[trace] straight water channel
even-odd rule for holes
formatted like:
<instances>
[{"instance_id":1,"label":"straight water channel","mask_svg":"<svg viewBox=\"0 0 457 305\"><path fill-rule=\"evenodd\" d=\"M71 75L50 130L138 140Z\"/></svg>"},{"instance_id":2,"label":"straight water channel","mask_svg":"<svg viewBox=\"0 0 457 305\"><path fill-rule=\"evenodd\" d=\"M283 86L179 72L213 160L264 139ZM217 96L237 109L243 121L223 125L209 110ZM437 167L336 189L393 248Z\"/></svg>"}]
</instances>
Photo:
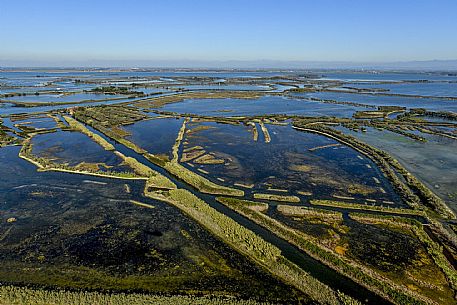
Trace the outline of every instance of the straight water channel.
<instances>
[{"instance_id":1,"label":"straight water channel","mask_svg":"<svg viewBox=\"0 0 457 305\"><path fill-rule=\"evenodd\" d=\"M254 232L265 240L279 248L284 256L314 277L323 283L335 289L343 292L360 301L372 304L391 304L390 302L372 292L348 278L342 275L313 258L270 231L257 224L216 201L214 196L201 193L190 186L172 176L166 171L153 163L140 154L127 147L112 140L90 126L86 125L89 130L101 136L109 142L114 145L116 150L127 156L135 158L140 162L150 167L156 171L162 174L174 182L178 188L186 189L209 204L213 208L236 221L236 222Z\"/></svg>"}]
</instances>

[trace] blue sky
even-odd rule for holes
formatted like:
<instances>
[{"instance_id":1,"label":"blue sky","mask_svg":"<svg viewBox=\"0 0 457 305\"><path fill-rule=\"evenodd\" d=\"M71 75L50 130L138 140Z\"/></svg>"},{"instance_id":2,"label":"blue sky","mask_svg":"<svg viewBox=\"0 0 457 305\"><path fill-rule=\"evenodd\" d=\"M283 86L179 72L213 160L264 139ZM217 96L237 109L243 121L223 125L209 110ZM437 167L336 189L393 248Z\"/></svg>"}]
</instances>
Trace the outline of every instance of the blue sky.
<instances>
[{"instance_id":1,"label":"blue sky","mask_svg":"<svg viewBox=\"0 0 457 305\"><path fill-rule=\"evenodd\" d=\"M373 62L441 59L457 59L457 0L430 0L362 1L354 0L284 1L196 0L181 1L151 0L108 1L104 0L52 1L0 0L0 60L13 62L24 60L38 62L100 60L198 60L257 60L261 59L307 61L368 61Z\"/></svg>"}]
</instances>

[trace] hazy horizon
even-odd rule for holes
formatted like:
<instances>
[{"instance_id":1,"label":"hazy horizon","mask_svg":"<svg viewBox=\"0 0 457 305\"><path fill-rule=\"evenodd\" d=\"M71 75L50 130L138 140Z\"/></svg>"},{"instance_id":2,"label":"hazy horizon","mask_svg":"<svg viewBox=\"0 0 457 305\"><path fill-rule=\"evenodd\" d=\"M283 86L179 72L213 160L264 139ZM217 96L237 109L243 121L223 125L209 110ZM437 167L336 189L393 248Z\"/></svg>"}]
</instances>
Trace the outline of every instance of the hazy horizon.
<instances>
[{"instance_id":1,"label":"hazy horizon","mask_svg":"<svg viewBox=\"0 0 457 305\"><path fill-rule=\"evenodd\" d=\"M94 69L98 68L105 69L195 69L228 69L244 69L248 70L263 69L320 70L340 69L347 70L391 70L406 71L410 70L439 71L457 71L457 60L441 60L419 61L395 62L368 63L364 62L338 62L330 61L326 62L296 61L277 61L269 60L247 61L194 61L190 60L164 61L100 61L100 60L53 62L39 62L33 61L11 62L0 60L0 69L44 69L48 68L76 69L81 68Z\"/></svg>"}]
</instances>

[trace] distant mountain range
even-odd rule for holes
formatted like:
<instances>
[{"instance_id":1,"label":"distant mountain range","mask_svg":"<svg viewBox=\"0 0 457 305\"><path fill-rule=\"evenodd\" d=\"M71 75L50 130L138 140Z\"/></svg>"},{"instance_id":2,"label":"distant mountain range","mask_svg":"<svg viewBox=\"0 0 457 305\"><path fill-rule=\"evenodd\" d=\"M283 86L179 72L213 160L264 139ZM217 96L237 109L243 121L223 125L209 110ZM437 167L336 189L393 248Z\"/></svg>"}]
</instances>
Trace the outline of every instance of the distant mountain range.
<instances>
[{"instance_id":1,"label":"distant mountain range","mask_svg":"<svg viewBox=\"0 0 457 305\"><path fill-rule=\"evenodd\" d=\"M147 68L202 68L225 69L355 69L392 70L426 70L457 71L457 60L438 60L416 61L380 62L360 62L338 61L293 61L263 60L247 61L239 60L217 61L181 60L77 60L42 61L36 60L4 60L0 59L0 67L109 67L132 68L136 67Z\"/></svg>"}]
</instances>

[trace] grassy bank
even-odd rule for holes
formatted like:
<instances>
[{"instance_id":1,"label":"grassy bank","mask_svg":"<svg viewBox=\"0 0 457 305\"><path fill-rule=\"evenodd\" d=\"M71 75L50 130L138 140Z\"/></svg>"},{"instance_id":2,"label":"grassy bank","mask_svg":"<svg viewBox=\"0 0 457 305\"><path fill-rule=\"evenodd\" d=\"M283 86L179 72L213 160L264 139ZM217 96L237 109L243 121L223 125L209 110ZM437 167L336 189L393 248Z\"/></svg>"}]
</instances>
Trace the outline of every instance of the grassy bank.
<instances>
[{"instance_id":1,"label":"grassy bank","mask_svg":"<svg viewBox=\"0 0 457 305\"><path fill-rule=\"evenodd\" d=\"M241 253L249 257L258 264L283 281L297 288L308 295L317 302L324 304L340 304L341 302L337 294L329 287L323 284L295 265L282 256L281 252L278 248L267 242L253 232L240 225L229 217L219 212L186 190L180 189L176 189L161 194L163 200L175 206L191 217L216 236ZM154 197L153 198L158 199L161 197Z\"/></svg>"},{"instance_id":2,"label":"grassy bank","mask_svg":"<svg viewBox=\"0 0 457 305\"><path fill-rule=\"evenodd\" d=\"M413 215L426 216L425 212L419 210L399 208L394 208L379 206L364 204L353 203L340 201L328 200L318 200L314 199L309 201L312 205L316 205L334 207L348 209L356 209L374 211L390 213L399 214L409 215Z\"/></svg>"},{"instance_id":3,"label":"grassy bank","mask_svg":"<svg viewBox=\"0 0 457 305\"><path fill-rule=\"evenodd\" d=\"M413 175L406 170L400 163L389 154L360 141L355 138L323 125L319 124L310 124L297 119L294 123L294 128L305 131L321 134L334 139L356 150L365 155L375 162L390 181L396 190L409 205L417 209L424 209L425 206L433 209L443 217L451 219L455 219L456 217L450 208L437 196ZM402 176L403 180L398 177L398 173Z\"/></svg>"},{"instance_id":4,"label":"grassy bank","mask_svg":"<svg viewBox=\"0 0 457 305\"><path fill-rule=\"evenodd\" d=\"M212 182L198 174L186 168L180 164L176 162L166 162L163 167L165 169L171 174L176 177L180 179L204 193L217 195L238 196L243 196L244 192L238 189L222 186Z\"/></svg>"},{"instance_id":5,"label":"grassy bank","mask_svg":"<svg viewBox=\"0 0 457 305\"><path fill-rule=\"evenodd\" d=\"M218 197L217 200L237 212L269 230L281 238L286 240L305 252L312 257L327 265L333 269L382 296L397 304L403 304L405 305L434 303L429 300L419 295L415 294L401 286L395 284L378 275L367 268L346 259L341 256L334 253L318 244L318 240L311 236L293 229L268 216L253 209L249 208L249 204L245 204L244 200L233 198L228 198Z\"/></svg>"},{"instance_id":6,"label":"grassy bank","mask_svg":"<svg viewBox=\"0 0 457 305\"><path fill-rule=\"evenodd\" d=\"M82 124L71 117L69 116L64 116L64 118L71 128L80 132L88 136L101 146L106 150L115 150L114 146L107 141L99 135L92 132L86 127Z\"/></svg>"},{"instance_id":7,"label":"grassy bank","mask_svg":"<svg viewBox=\"0 0 457 305\"><path fill-rule=\"evenodd\" d=\"M298 203L300 202L300 198L296 196L290 195L286 195L268 194L260 193L256 193L252 196L256 199L267 200L276 201L289 202Z\"/></svg>"},{"instance_id":8,"label":"grassy bank","mask_svg":"<svg viewBox=\"0 0 457 305\"><path fill-rule=\"evenodd\" d=\"M162 305L182 305L186 304L205 305L221 305L225 304L232 305L267 305L272 303L259 302L252 300L242 300L231 297L217 296L190 296L186 295L166 296L135 293L108 293L81 291L51 290L33 288L9 286L0 286L0 303L3 305L23 305L27 304L42 305L65 305L69 304L74 305L141 305L149 304Z\"/></svg>"},{"instance_id":9,"label":"grassy bank","mask_svg":"<svg viewBox=\"0 0 457 305\"><path fill-rule=\"evenodd\" d=\"M424 245L426 245L427 251L437 266L442 270L454 291L457 291L457 274L455 269L451 265L443 254L441 246L432 240L426 232L425 232L421 223L413 219L407 219L405 218L387 215L375 215L359 213L351 213L349 217L360 222L372 224L386 224L395 227L405 227L411 230Z\"/></svg>"}]
</instances>

